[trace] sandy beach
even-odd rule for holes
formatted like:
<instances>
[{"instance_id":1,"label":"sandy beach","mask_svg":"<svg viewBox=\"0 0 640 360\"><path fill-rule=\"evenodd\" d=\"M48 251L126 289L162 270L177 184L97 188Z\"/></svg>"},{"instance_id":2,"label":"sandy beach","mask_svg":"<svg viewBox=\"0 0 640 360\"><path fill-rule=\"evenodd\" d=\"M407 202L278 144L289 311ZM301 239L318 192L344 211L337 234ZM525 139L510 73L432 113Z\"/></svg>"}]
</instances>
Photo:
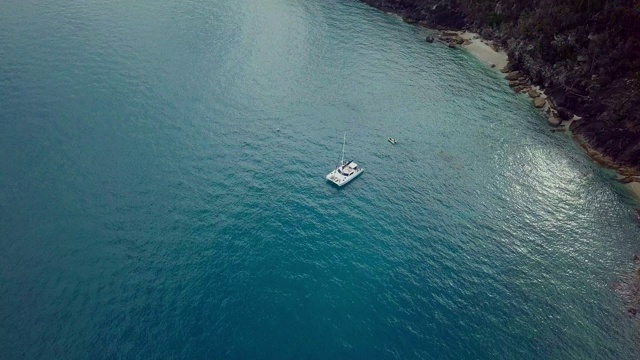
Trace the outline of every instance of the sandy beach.
<instances>
[{"instance_id":1,"label":"sandy beach","mask_svg":"<svg viewBox=\"0 0 640 360\"><path fill-rule=\"evenodd\" d=\"M634 195L636 199L640 201L640 183L636 182L631 182L633 183L626 184L625 187Z\"/></svg>"},{"instance_id":2,"label":"sandy beach","mask_svg":"<svg viewBox=\"0 0 640 360\"><path fill-rule=\"evenodd\" d=\"M480 60L490 65L495 65L495 69L499 71L508 65L508 55L503 50L495 51L490 45L483 41L478 34L470 32L462 32L459 36L468 41L461 46L464 48Z\"/></svg>"},{"instance_id":3,"label":"sandy beach","mask_svg":"<svg viewBox=\"0 0 640 360\"><path fill-rule=\"evenodd\" d=\"M481 38L478 34L470 32L458 32L459 36L466 41L461 46L478 59L490 66L495 65L494 68L499 71L508 65L508 55L503 50L497 50L486 41ZM640 202L640 182L631 182L623 186ZM594 154L595 150L590 148L586 142L578 140L590 156L598 163L603 164L603 162L598 160L599 156ZM539 93L541 98L546 99L547 97L542 88L536 85L528 87ZM567 130L572 122L581 118L575 114L573 119L563 122L563 124ZM550 105L547 102L542 109L545 112ZM619 173L619 178L625 177Z\"/></svg>"}]
</instances>

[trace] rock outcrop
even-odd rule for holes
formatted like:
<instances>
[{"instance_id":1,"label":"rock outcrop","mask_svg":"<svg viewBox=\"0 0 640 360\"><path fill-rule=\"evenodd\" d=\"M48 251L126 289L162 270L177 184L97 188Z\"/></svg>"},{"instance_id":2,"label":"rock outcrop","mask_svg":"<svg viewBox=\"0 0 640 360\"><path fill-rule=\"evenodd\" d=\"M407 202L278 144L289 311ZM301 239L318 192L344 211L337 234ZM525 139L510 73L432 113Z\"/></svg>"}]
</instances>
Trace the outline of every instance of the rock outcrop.
<instances>
[{"instance_id":1,"label":"rock outcrop","mask_svg":"<svg viewBox=\"0 0 640 360\"><path fill-rule=\"evenodd\" d=\"M534 100L534 106L537 108L542 108L544 107L546 103L545 99L544 99L540 97L536 97Z\"/></svg>"},{"instance_id":2,"label":"rock outcrop","mask_svg":"<svg viewBox=\"0 0 640 360\"><path fill-rule=\"evenodd\" d=\"M508 73L505 78L510 81L515 81L520 79L520 72L518 71L514 71Z\"/></svg>"},{"instance_id":3,"label":"rock outcrop","mask_svg":"<svg viewBox=\"0 0 640 360\"><path fill-rule=\"evenodd\" d=\"M550 126L557 127L561 125L562 121L561 119L554 115L550 115L548 118L548 122Z\"/></svg>"}]
</instances>

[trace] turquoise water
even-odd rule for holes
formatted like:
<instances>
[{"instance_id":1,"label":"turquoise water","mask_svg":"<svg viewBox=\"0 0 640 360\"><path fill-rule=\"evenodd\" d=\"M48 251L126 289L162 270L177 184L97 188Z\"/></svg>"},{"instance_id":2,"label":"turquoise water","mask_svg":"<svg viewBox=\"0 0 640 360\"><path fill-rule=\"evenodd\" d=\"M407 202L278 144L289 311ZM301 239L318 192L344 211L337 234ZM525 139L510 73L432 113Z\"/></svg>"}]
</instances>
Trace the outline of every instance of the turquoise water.
<instances>
[{"instance_id":1,"label":"turquoise water","mask_svg":"<svg viewBox=\"0 0 640 360\"><path fill-rule=\"evenodd\" d=\"M354 1L339 0L207 1L7 1L0 8L0 359L186 358L247 359L417 358L636 359L640 328L630 319L611 285L633 270L631 255L639 251L640 228L633 222L630 197L587 159L566 134L552 133L527 99L513 94L497 74L465 53L421 41L427 32ZM340 190L323 179L339 159L343 132L347 132L347 155L365 167L364 175ZM391 135L399 141L394 147L385 140Z\"/></svg>"}]
</instances>

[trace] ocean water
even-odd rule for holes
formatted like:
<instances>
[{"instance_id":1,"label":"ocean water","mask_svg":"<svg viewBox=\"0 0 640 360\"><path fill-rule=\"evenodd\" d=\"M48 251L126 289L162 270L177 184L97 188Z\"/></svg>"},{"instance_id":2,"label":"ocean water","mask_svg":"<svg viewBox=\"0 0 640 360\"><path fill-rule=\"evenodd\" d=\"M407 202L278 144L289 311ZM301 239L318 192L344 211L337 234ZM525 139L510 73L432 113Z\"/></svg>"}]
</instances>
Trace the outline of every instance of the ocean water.
<instances>
[{"instance_id":1,"label":"ocean water","mask_svg":"<svg viewBox=\"0 0 640 360\"><path fill-rule=\"evenodd\" d=\"M640 326L629 318L611 285L634 270L632 254L640 251L640 230L632 215L633 199L602 170L593 165L566 134L550 132L541 114L524 97L513 94L498 74L464 52L422 41L427 32L352 0L34 1L6 0L0 4L0 359L125 359L136 358L285 359L637 359ZM364 174L343 189L331 186L323 178L339 160L343 133L347 133L346 154L365 168ZM385 141L390 135L399 141L394 147Z\"/></svg>"}]
</instances>

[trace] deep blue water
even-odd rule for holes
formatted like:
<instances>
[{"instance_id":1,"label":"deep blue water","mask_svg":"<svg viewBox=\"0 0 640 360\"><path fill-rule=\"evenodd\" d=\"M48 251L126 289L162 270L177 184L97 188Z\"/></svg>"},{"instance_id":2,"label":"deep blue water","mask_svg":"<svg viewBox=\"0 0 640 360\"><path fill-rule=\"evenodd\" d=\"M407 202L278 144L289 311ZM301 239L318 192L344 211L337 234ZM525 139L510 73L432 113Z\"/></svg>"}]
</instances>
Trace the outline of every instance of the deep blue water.
<instances>
[{"instance_id":1,"label":"deep blue water","mask_svg":"<svg viewBox=\"0 0 640 360\"><path fill-rule=\"evenodd\" d=\"M631 255L639 249L640 230L633 220L630 195L587 159L566 134L550 133L543 117L526 98L514 95L498 74L465 53L421 41L429 30L416 28L354 1L340 0L41 1L6 0L0 4L0 359L190 358L243 359L427 359L431 358L637 359L640 326L628 318L612 284L633 270ZM339 159L343 132L347 131L347 155L365 167L365 174L341 190L331 186L323 179ZM394 147L385 140L391 135L399 141Z\"/></svg>"}]
</instances>

